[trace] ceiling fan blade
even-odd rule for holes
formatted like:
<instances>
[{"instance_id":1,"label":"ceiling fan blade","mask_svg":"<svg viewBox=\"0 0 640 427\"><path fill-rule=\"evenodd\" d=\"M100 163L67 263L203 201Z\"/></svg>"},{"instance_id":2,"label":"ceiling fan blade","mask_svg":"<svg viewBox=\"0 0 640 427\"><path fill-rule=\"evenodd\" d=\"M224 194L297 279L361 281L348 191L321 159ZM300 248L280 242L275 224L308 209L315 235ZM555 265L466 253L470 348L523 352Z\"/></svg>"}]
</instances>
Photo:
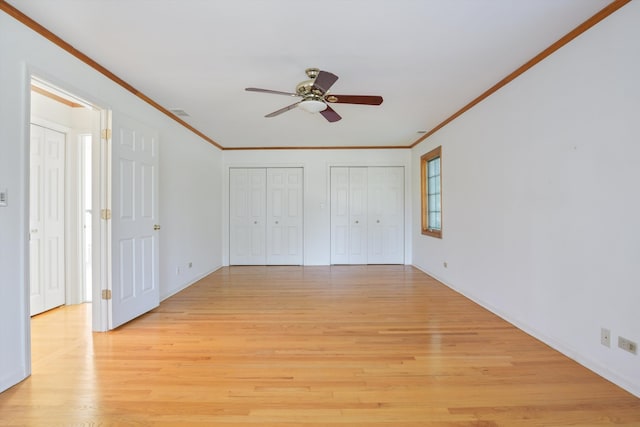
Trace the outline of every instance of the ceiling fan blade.
<instances>
[{"instance_id":1,"label":"ceiling fan blade","mask_svg":"<svg viewBox=\"0 0 640 427\"><path fill-rule=\"evenodd\" d=\"M383 98L380 96L354 95L344 95L330 94L325 97L326 102L337 103L359 104L368 105L379 105L383 102Z\"/></svg>"},{"instance_id":2,"label":"ceiling fan blade","mask_svg":"<svg viewBox=\"0 0 640 427\"><path fill-rule=\"evenodd\" d=\"M320 110L320 114L324 116L327 121L332 122L336 122L340 120L341 120L341 116L330 107L328 105L325 110L321 111Z\"/></svg>"},{"instance_id":3,"label":"ceiling fan blade","mask_svg":"<svg viewBox=\"0 0 640 427\"><path fill-rule=\"evenodd\" d=\"M247 87L249 88L245 88L246 91L255 92L267 93L284 95L291 96L301 96L295 93L279 91L259 88Z\"/></svg>"},{"instance_id":4,"label":"ceiling fan blade","mask_svg":"<svg viewBox=\"0 0 640 427\"><path fill-rule=\"evenodd\" d=\"M303 100L300 101L280 109L269 114L265 115L265 117L269 118L274 117L285 112L297 107L302 101Z\"/></svg>"},{"instance_id":5,"label":"ceiling fan blade","mask_svg":"<svg viewBox=\"0 0 640 427\"><path fill-rule=\"evenodd\" d=\"M319 71L319 72L313 84L313 88L320 90L322 93L326 93L333 84L338 80L338 76L329 72L323 71Z\"/></svg>"}]
</instances>

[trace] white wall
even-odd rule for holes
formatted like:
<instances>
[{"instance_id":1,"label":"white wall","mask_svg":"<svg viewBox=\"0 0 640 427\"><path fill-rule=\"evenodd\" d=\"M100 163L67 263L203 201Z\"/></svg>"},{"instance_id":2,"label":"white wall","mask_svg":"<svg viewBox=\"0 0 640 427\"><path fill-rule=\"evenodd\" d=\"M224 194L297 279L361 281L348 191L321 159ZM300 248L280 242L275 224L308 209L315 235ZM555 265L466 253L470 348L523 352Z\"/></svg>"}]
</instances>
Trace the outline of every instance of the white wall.
<instances>
[{"instance_id":1,"label":"white wall","mask_svg":"<svg viewBox=\"0 0 640 427\"><path fill-rule=\"evenodd\" d=\"M160 217L162 225L160 259L160 295L165 297L178 291L207 273L222 266L221 221L221 152L97 72L60 49L4 13L0 13L0 188L9 190L8 207L0 207L0 339L0 392L30 374L28 296L28 158L29 84L32 73L97 105L124 113L158 130L160 137ZM176 268L186 262L192 262L193 267L176 276Z\"/></svg>"},{"instance_id":2,"label":"white wall","mask_svg":"<svg viewBox=\"0 0 640 427\"><path fill-rule=\"evenodd\" d=\"M180 136L175 138L171 144L167 143L168 134L160 133L160 210L162 230L160 245L160 298L165 299L222 266L222 235L220 226L222 219L222 203L221 199L222 183L221 151L183 129ZM191 268L186 267L188 263L192 264ZM181 274L176 274L179 267Z\"/></svg>"},{"instance_id":3,"label":"white wall","mask_svg":"<svg viewBox=\"0 0 640 427\"><path fill-rule=\"evenodd\" d=\"M640 80L640 2L632 2L416 147L413 153L413 264L429 273L557 349L640 397L640 355L633 355L616 348L619 334L640 344L640 187ZM419 157L437 145L442 145L443 177L443 240L420 235ZM600 345L600 327L610 328L612 335L611 349Z\"/></svg>"},{"instance_id":4,"label":"white wall","mask_svg":"<svg viewBox=\"0 0 640 427\"><path fill-rule=\"evenodd\" d=\"M304 167L304 265L330 265L330 206L329 167L334 166L405 166L405 229L405 257L407 264L411 258L410 231L411 218L410 199L411 151L407 149L353 150L339 150L328 149L318 150L224 151L224 191L223 195L224 209L223 229L225 257L225 263L228 264L228 171L229 167Z\"/></svg>"}]
</instances>

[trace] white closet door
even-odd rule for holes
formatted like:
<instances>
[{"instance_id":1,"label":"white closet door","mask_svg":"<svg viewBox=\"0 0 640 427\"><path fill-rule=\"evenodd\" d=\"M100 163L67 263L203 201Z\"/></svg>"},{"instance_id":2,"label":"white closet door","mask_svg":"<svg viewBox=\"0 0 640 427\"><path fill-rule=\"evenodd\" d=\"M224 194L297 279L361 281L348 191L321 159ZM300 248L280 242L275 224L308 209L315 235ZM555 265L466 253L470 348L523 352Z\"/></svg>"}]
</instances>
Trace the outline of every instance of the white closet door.
<instances>
[{"instance_id":1,"label":"white closet door","mask_svg":"<svg viewBox=\"0 0 640 427\"><path fill-rule=\"evenodd\" d=\"M350 222L349 211L349 167L332 167L330 170L330 187L331 201L330 199L331 219L331 264L349 264L349 226Z\"/></svg>"},{"instance_id":2,"label":"white closet door","mask_svg":"<svg viewBox=\"0 0 640 427\"><path fill-rule=\"evenodd\" d=\"M35 125L31 125L30 178L30 271L31 315L65 304L65 243L64 239L65 199L65 134Z\"/></svg>"},{"instance_id":3,"label":"white closet door","mask_svg":"<svg viewBox=\"0 0 640 427\"><path fill-rule=\"evenodd\" d=\"M267 176L266 189L267 194L266 201L266 264L271 265L303 265L303 168L269 168L265 171Z\"/></svg>"},{"instance_id":4,"label":"white closet door","mask_svg":"<svg viewBox=\"0 0 640 427\"><path fill-rule=\"evenodd\" d=\"M367 167L331 167L331 178L331 264L367 264Z\"/></svg>"},{"instance_id":5,"label":"white closet door","mask_svg":"<svg viewBox=\"0 0 640 427\"><path fill-rule=\"evenodd\" d=\"M331 264L404 264L404 167L331 167Z\"/></svg>"},{"instance_id":6,"label":"white closet door","mask_svg":"<svg viewBox=\"0 0 640 427\"><path fill-rule=\"evenodd\" d=\"M369 167L368 172L368 264L404 264L404 167Z\"/></svg>"},{"instance_id":7,"label":"white closet door","mask_svg":"<svg viewBox=\"0 0 640 427\"><path fill-rule=\"evenodd\" d=\"M265 222L266 218L266 172L265 168L231 168L230 173L230 265L262 265L266 264L265 240L266 236Z\"/></svg>"},{"instance_id":8,"label":"white closet door","mask_svg":"<svg viewBox=\"0 0 640 427\"><path fill-rule=\"evenodd\" d=\"M350 222L349 237L349 264L368 264L368 244L367 221L368 217L367 213L368 209L368 176L366 167L353 167L349 169L349 218Z\"/></svg>"}]
</instances>

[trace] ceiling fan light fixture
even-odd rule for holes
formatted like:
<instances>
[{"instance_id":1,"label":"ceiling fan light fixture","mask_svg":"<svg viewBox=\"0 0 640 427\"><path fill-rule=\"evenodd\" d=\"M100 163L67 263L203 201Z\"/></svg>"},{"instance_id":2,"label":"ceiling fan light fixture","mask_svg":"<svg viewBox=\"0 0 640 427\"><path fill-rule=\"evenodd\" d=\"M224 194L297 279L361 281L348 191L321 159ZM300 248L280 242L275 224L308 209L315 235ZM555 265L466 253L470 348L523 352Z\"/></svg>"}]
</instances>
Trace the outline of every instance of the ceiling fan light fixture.
<instances>
[{"instance_id":1,"label":"ceiling fan light fixture","mask_svg":"<svg viewBox=\"0 0 640 427\"><path fill-rule=\"evenodd\" d=\"M341 120L341 116L326 103L354 104L367 105L380 105L383 101L382 96L360 95L329 95L327 92L338 79L338 76L332 73L313 68L305 70L309 79L297 84L295 93L250 87L245 88L245 91L277 94L302 98L301 100L266 115L265 118L271 118L293 109L299 107L310 113L320 113L327 121L332 123Z\"/></svg>"},{"instance_id":2,"label":"ceiling fan light fixture","mask_svg":"<svg viewBox=\"0 0 640 427\"><path fill-rule=\"evenodd\" d=\"M322 111L324 111L327 107L327 106L324 102L316 100L304 100L298 104L298 108L299 107L308 112L312 113L316 113Z\"/></svg>"}]
</instances>

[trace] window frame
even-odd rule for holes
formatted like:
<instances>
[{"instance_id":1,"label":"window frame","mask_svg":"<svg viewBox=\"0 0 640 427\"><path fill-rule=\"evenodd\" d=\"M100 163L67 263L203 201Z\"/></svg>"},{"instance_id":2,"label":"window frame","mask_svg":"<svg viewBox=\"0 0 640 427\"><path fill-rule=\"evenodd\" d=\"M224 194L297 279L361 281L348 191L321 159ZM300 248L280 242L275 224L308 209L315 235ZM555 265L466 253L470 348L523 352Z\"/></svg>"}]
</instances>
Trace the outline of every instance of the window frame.
<instances>
[{"instance_id":1,"label":"window frame","mask_svg":"<svg viewBox=\"0 0 640 427\"><path fill-rule=\"evenodd\" d=\"M442 238L442 166L442 153L441 146L439 146L421 156L420 166L421 172L421 234L437 238ZM440 158L440 228L438 229L429 228L428 216L429 212L428 195L428 184L427 180L428 176L428 163L436 158Z\"/></svg>"}]
</instances>

